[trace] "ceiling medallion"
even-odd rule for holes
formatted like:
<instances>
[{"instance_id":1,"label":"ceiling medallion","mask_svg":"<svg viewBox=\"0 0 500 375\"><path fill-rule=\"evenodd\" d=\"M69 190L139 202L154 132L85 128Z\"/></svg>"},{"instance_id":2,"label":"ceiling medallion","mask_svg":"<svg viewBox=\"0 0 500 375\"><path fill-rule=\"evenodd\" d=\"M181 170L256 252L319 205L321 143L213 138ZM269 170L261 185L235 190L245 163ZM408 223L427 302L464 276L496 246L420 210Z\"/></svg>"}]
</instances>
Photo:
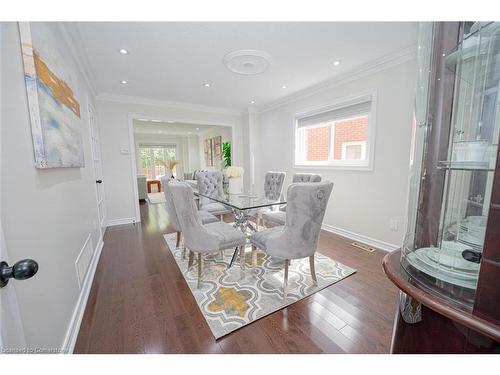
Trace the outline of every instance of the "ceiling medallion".
<instances>
[{"instance_id":1,"label":"ceiling medallion","mask_svg":"<svg viewBox=\"0 0 500 375\"><path fill-rule=\"evenodd\" d=\"M271 55L263 51L255 50L239 50L230 53L223 57L223 61L226 67L231 71L238 74L247 75L255 75L260 74L266 71L272 63L272 59Z\"/></svg>"}]
</instances>

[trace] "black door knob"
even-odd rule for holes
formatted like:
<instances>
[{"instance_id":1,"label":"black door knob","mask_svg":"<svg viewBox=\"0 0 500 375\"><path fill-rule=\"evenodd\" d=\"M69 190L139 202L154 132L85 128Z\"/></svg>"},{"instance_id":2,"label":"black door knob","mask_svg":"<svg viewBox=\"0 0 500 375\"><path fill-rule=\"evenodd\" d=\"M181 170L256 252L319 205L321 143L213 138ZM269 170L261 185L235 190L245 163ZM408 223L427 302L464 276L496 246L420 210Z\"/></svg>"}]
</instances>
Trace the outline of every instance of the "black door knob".
<instances>
[{"instance_id":1,"label":"black door knob","mask_svg":"<svg viewBox=\"0 0 500 375\"><path fill-rule=\"evenodd\" d=\"M100 184L104 181L101 180L96 180L96 183Z\"/></svg>"},{"instance_id":2,"label":"black door knob","mask_svg":"<svg viewBox=\"0 0 500 375\"><path fill-rule=\"evenodd\" d=\"M31 259L25 259L17 262L11 267L5 262L0 262L0 288L6 286L11 278L18 280L25 280L32 277L37 273L38 269L38 263Z\"/></svg>"}]
</instances>

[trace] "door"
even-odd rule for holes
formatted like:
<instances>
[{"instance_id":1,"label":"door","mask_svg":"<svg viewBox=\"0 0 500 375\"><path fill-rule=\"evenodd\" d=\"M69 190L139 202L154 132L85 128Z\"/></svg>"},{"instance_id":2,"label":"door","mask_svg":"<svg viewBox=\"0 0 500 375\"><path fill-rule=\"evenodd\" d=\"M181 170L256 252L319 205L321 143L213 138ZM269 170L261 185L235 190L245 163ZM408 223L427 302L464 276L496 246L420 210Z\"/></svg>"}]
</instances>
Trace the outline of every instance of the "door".
<instances>
[{"instance_id":1,"label":"door","mask_svg":"<svg viewBox=\"0 0 500 375\"><path fill-rule=\"evenodd\" d=\"M0 289L0 353L23 353L26 347L26 343L23 328L16 297L15 286L15 281L13 282L9 282L7 285ZM0 219L0 261L11 263L7 253L5 237L2 227L1 218Z\"/></svg>"},{"instance_id":2,"label":"door","mask_svg":"<svg viewBox=\"0 0 500 375\"><path fill-rule=\"evenodd\" d=\"M15 286L16 282L9 282L6 286L0 289L0 353L16 352L16 348L21 351L26 348L26 342L23 328L16 297ZM6 245L7 241L5 239L2 223L2 219L0 215L0 262L6 262L10 264L13 259L9 259L7 252ZM1 149L3 133L0 126L0 214L2 211L1 203L2 185L1 157L2 149ZM2 41L2 29L3 25L0 21L0 41ZM1 115L2 103L0 103L0 117Z\"/></svg>"},{"instance_id":3,"label":"door","mask_svg":"<svg viewBox=\"0 0 500 375\"><path fill-rule=\"evenodd\" d=\"M106 219L105 197L104 191L102 170L101 149L99 134L97 126L97 121L93 107L89 103L88 108L91 143L92 158L93 162L94 175L96 183L96 195L98 219L100 230L101 240L106 225L105 220Z\"/></svg>"}]
</instances>

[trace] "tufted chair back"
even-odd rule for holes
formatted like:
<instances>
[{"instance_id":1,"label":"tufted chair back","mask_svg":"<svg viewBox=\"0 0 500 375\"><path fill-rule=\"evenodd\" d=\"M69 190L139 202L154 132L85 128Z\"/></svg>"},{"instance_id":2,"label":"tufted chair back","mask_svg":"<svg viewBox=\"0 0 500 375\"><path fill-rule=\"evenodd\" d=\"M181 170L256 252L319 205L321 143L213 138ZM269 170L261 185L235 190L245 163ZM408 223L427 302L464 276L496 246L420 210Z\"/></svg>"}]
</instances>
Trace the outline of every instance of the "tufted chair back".
<instances>
[{"instance_id":1,"label":"tufted chair back","mask_svg":"<svg viewBox=\"0 0 500 375\"><path fill-rule=\"evenodd\" d=\"M221 198L225 197L224 196L223 189L223 177L222 172L218 171L199 171L196 175L199 193ZM203 209L203 206L214 201L200 195L199 205L200 203L200 209Z\"/></svg>"},{"instance_id":2,"label":"tufted chair back","mask_svg":"<svg viewBox=\"0 0 500 375\"><path fill-rule=\"evenodd\" d=\"M219 250L220 240L215 236L209 233L206 228L202 225L195 202L192 188L187 184L182 182L173 181L169 183L169 188L172 195L178 220L183 234L186 247L191 250L197 252L213 252Z\"/></svg>"},{"instance_id":3,"label":"tufted chair back","mask_svg":"<svg viewBox=\"0 0 500 375\"><path fill-rule=\"evenodd\" d=\"M265 174L264 191L266 198L274 200L279 198L282 193L283 184L285 177L285 172L268 172Z\"/></svg>"},{"instance_id":4,"label":"tufted chair back","mask_svg":"<svg viewBox=\"0 0 500 375\"><path fill-rule=\"evenodd\" d=\"M268 240L267 245L270 254L285 259L297 259L311 256L315 253L325 212L330 195L333 188L333 183L328 181L316 183L294 183L289 186L287 192L287 207L286 222L282 231Z\"/></svg>"},{"instance_id":5,"label":"tufted chair back","mask_svg":"<svg viewBox=\"0 0 500 375\"><path fill-rule=\"evenodd\" d=\"M321 182L322 178L321 175L317 174L307 173L295 173L293 176L292 181L293 183L304 182Z\"/></svg>"},{"instance_id":6,"label":"tufted chair back","mask_svg":"<svg viewBox=\"0 0 500 375\"><path fill-rule=\"evenodd\" d=\"M171 227L177 232L181 232L181 228L179 223L175 209L173 197L171 192L169 183L172 179L167 174L161 178L161 185L163 186L166 203L167 212L169 216Z\"/></svg>"}]
</instances>

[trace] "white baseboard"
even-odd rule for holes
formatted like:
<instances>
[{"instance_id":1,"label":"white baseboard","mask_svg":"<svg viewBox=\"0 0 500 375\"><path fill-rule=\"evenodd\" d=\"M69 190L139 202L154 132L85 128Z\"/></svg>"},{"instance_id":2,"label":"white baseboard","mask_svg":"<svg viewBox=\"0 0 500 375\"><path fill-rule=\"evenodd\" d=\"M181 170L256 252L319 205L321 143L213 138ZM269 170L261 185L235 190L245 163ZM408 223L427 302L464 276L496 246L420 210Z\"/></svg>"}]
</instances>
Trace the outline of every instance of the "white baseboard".
<instances>
[{"instance_id":1,"label":"white baseboard","mask_svg":"<svg viewBox=\"0 0 500 375\"><path fill-rule=\"evenodd\" d=\"M87 273L82 285L79 297L76 305L61 349L61 353L65 354L69 354L73 353L77 338L87 302L91 289L96 269L103 247L103 242L101 238L95 250Z\"/></svg>"},{"instance_id":2,"label":"white baseboard","mask_svg":"<svg viewBox=\"0 0 500 375\"><path fill-rule=\"evenodd\" d=\"M389 252L399 249L401 246L396 245L379 240L360 234L356 233L340 228L332 226L333 225L323 224L321 228L327 231L347 238L352 239L382 250Z\"/></svg>"},{"instance_id":3,"label":"white baseboard","mask_svg":"<svg viewBox=\"0 0 500 375\"><path fill-rule=\"evenodd\" d=\"M125 218L109 220L107 222L107 227L112 226L128 224L135 223L139 221L134 217L130 218Z\"/></svg>"}]
</instances>

